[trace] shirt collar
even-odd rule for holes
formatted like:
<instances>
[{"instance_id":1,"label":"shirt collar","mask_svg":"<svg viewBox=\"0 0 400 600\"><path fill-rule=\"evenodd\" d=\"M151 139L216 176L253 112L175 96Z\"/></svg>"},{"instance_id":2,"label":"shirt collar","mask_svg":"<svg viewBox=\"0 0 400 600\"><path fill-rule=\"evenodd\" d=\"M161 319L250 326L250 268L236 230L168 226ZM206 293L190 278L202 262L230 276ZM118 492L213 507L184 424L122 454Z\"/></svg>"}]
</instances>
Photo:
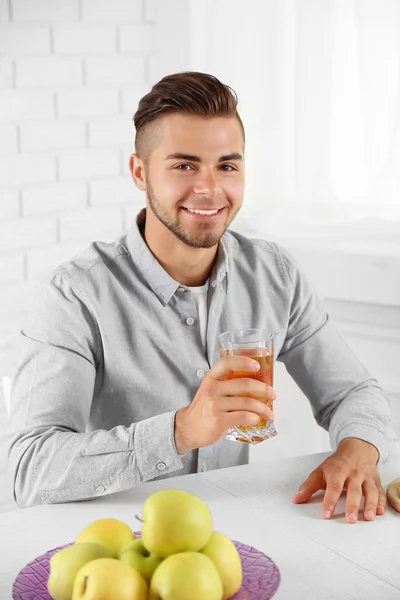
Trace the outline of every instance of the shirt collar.
<instances>
[{"instance_id":1,"label":"shirt collar","mask_svg":"<svg viewBox=\"0 0 400 600\"><path fill-rule=\"evenodd\" d=\"M163 305L167 305L178 288L182 286L167 273L159 263L151 252L144 239L141 232L143 230L146 216L146 209L144 208L138 214L135 222L127 234L127 247L136 265L140 270L148 283ZM214 288L223 281L228 272L228 258L225 240L221 239L218 248L215 262L210 277L211 286Z\"/></svg>"}]
</instances>

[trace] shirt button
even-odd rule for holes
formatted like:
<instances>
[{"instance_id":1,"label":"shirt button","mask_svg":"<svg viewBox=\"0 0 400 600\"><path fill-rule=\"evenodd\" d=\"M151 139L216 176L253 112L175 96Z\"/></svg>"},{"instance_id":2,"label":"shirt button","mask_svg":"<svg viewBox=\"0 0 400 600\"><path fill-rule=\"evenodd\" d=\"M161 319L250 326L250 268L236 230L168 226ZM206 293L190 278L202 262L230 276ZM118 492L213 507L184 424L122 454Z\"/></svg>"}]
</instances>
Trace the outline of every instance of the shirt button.
<instances>
[{"instance_id":1,"label":"shirt button","mask_svg":"<svg viewBox=\"0 0 400 600\"><path fill-rule=\"evenodd\" d=\"M106 491L106 488L103 486L101 485L97 487L96 490L97 492L102 493Z\"/></svg>"},{"instance_id":2,"label":"shirt button","mask_svg":"<svg viewBox=\"0 0 400 600\"><path fill-rule=\"evenodd\" d=\"M189 325L193 325L194 323L194 319L192 317L188 317L186 320L186 324Z\"/></svg>"},{"instance_id":3,"label":"shirt button","mask_svg":"<svg viewBox=\"0 0 400 600\"><path fill-rule=\"evenodd\" d=\"M156 468L161 471L165 469L166 468L166 464L163 462L161 461L157 463Z\"/></svg>"},{"instance_id":4,"label":"shirt button","mask_svg":"<svg viewBox=\"0 0 400 600\"><path fill-rule=\"evenodd\" d=\"M204 371L201 369L197 371L196 374L199 378L202 378L204 375Z\"/></svg>"},{"instance_id":5,"label":"shirt button","mask_svg":"<svg viewBox=\"0 0 400 600\"><path fill-rule=\"evenodd\" d=\"M185 292L185 288L181 287L179 287L178 286L177 291L181 293L184 292Z\"/></svg>"}]
</instances>

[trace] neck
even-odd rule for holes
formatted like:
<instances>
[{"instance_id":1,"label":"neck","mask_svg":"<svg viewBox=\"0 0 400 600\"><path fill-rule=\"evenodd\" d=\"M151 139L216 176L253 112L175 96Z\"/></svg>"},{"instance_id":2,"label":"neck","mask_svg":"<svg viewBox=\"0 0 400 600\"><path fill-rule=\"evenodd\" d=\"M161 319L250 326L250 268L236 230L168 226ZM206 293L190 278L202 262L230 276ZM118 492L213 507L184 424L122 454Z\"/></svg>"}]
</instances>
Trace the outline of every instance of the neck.
<instances>
[{"instance_id":1,"label":"neck","mask_svg":"<svg viewBox=\"0 0 400 600\"><path fill-rule=\"evenodd\" d=\"M193 287L200 286L205 284L211 272L216 256L218 244L210 248L192 248L180 240L171 232L149 211L146 211L144 228L142 234L147 245L158 262L173 279L182 285Z\"/></svg>"}]
</instances>

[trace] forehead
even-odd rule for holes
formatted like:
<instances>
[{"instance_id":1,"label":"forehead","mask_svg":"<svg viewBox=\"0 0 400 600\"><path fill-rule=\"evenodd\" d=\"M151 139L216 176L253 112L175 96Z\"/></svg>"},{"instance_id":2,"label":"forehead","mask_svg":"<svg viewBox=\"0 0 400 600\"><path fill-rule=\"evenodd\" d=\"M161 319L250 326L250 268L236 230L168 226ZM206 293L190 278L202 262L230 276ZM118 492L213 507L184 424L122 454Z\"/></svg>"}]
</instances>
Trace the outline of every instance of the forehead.
<instances>
[{"instance_id":1,"label":"forehead","mask_svg":"<svg viewBox=\"0 0 400 600\"><path fill-rule=\"evenodd\" d=\"M158 147L155 151L160 154L178 152L201 155L206 154L210 155L217 154L243 153L243 135L241 127L236 117L207 117L177 114L172 114L164 117L160 120L159 127L160 139Z\"/></svg>"}]
</instances>

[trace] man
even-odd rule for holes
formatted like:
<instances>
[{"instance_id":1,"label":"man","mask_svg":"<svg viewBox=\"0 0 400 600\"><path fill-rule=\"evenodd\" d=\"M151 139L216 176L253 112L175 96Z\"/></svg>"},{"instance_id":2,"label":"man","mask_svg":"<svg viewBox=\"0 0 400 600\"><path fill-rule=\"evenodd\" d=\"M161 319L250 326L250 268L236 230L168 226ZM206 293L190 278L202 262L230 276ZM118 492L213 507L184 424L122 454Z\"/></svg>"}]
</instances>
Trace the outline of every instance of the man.
<instances>
[{"instance_id":1,"label":"man","mask_svg":"<svg viewBox=\"0 0 400 600\"><path fill-rule=\"evenodd\" d=\"M225 380L231 370L251 371L257 367L252 359L236 356L219 358L217 335L226 330L253 327L278 332L276 355L309 398L318 424L329 430L335 452L305 481L292 501L305 503L317 490L326 488L321 515L329 519L343 490L347 490L346 519L354 524L364 495L364 519L371 520L385 512L385 499L376 464L386 459L392 434L389 404L382 391L345 344L328 317L321 302L289 254L277 244L251 239L226 230L242 205L244 189L244 132L233 91L211 76L199 73L182 73L163 78L140 102L134 120L136 129L135 152L129 160L135 185L146 193L146 206L129 232L111 244L93 243L90 248L55 270L44 285L28 322L21 332L19 365L13 386L9 459L16 500L21 506L83 499L121 490L152 479L247 463L249 446L225 440L226 429L236 424L255 425L259 416L270 420L273 416L268 406L252 397L275 398L275 390L252 378Z\"/></svg>"}]
</instances>

